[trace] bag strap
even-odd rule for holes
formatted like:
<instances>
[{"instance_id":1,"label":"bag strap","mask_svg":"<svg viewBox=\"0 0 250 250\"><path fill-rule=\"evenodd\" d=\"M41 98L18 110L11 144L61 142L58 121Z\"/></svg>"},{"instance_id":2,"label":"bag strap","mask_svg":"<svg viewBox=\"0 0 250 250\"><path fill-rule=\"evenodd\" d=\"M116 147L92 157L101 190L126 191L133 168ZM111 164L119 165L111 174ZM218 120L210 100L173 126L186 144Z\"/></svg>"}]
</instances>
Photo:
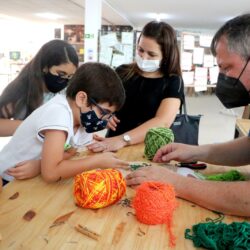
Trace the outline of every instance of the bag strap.
<instances>
[{"instance_id":1,"label":"bag strap","mask_svg":"<svg viewBox=\"0 0 250 250\"><path fill-rule=\"evenodd\" d=\"M179 110L179 111L182 116L182 111L185 116L185 119L188 123L189 119L187 113L186 102L185 98L185 94L183 92L183 96L182 103ZM181 76L179 76L179 88L181 88L181 87L182 82L184 86L183 80ZM168 83L167 82L164 76L164 81L165 83L162 91L164 91Z\"/></svg>"},{"instance_id":2,"label":"bag strap","mask_svg":"<svg viewBox=\"0 0 250 250\"><path fill-rule=\"evenodd\" d=\"M183 114L187 115L187 110L185 96L184 94L183 98L183 102L180 108L181 110L181 114L182 112L183 110Z\"/></svg>"},{"instance_id":3,"label":"bag strap","mask_svg":"<svg viewBox=\"0 0 250 250\"><path fill-rule=\"evenodd\" d=\"M186 101L185 97L185 93L183 93L183 98L182 103L180 107L180 113L181 115L183 111L183 115L185 116L185 119L188 123L189 121L189 119L187 113ZM179 76L180 84L182 84L183 82L183 86L184 85L183 80L181 76Z\"/></svg>"},{"instance_id":4,"label":"bag strap","mask_svg":"<svg viewBox=\"0 0 250 250\"><path fill-rule=\"evenodd\" d=\"M186 115L187 115L187 107L186 102L185 93L183 93L183 97L181 106L180 107L180 113L181 115L183 110L183 114ZM180 86L183 82L183 79L179 76L180 84Z\"/></svg>"}]
</instances>

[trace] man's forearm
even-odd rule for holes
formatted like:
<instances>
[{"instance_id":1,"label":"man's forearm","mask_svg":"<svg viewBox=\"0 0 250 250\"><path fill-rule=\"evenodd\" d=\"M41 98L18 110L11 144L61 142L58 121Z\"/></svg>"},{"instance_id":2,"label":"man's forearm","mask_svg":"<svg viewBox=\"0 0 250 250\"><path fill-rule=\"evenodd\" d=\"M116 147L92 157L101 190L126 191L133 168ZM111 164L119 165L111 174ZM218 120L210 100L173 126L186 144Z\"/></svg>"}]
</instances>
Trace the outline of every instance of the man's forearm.
<instances>
[{"instance_id":1,"label":"man's forearm","mask_svg":"<svg viewBox=\"0 0 250 250\"><path fill-rule=\"evenodd\" d=\"M250 139L247 137L243 137L235 140L224 143L212 144L199 146L196 153L195 158L200 161L203 161L209 163L218 165L233 166L238 166L245 165L249 164L250 160Z\"/></svg>"},{"instance_id":2,"label":"man's forearm","mask_svg":"<svg viewBox=\"0 0 250 250\"><path fill-rule=\"evenodd\" d=\"M243 182L220 182L208 181L200 180L189 177L183 177L176 174L173 180L176 192L178 197L188 200L208 209L218 211L226 214L242 216L250 216L250 197L248 191L250 188L250 182L247 181Z\"/></svg>"}]
</instances>

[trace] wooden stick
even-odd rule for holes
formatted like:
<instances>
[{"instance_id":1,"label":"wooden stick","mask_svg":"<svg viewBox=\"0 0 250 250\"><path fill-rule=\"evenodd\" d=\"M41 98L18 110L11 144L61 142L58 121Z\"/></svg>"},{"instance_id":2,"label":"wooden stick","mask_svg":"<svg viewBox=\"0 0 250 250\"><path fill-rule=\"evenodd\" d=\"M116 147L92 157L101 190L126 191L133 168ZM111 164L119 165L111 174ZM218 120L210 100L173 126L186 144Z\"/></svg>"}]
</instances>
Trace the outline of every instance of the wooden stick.
<instances>
[{"instance_id":1,"label":"wooden stick","mask_svg":"<svg viewBox=\"0 0 250 250\"><path fill-rule=\"evenodd\" d=\"M77 224L79 225L75 226L75 229L79 232L87 236L88 237L98 241L100 236L100 235L90 230L86 227L81 226L83 225Z\"/></svg>"}]
</instances>

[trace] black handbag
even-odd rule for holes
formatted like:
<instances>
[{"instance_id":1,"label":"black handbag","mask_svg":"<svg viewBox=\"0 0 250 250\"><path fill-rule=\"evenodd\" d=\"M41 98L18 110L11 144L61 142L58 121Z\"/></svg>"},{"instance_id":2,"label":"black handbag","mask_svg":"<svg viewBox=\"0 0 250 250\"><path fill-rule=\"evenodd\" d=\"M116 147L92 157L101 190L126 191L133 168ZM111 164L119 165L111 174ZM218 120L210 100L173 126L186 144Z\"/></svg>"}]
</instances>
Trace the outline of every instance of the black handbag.
<instances>
[{"instance_id":1,"label":"black handbag","mask_svg":"<svg viewBox=\"0 0 250 250\"><path fill-rule=\"evenodd\" d=\"M175 120L171 126L170 128L172 129L175 138L174 141L180 143L195 145L198 145L199 127L199 126L201 115L189 115L188 116L186 107L185 96L183 98L183 103L181 108L180 109L180 114L177 114ZM183 107L184 112L182 115L182 108Z\"/></svg>"}]
</instances>

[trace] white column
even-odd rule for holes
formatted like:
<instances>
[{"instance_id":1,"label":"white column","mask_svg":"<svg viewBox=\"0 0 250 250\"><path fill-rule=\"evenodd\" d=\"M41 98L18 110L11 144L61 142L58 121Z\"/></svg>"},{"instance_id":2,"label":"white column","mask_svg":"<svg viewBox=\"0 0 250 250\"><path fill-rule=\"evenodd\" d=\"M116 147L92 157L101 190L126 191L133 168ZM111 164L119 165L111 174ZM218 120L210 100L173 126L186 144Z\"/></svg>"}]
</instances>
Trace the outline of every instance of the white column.
<instances>
[{"instance_id":1,"label":"white column","mask_svg":"<svg viewBox=\"0 0 250 250\"><path fill-rule=\"evenodd\" d=\"M97 57L98 49L97 51L98 45L98 32L101 28L101 18L102 12L101 14L102 4L102 0L85 0L85 23L84 50L84 60L85 62L92 61L97 61Z\"/></svg>"}]
</instances>

